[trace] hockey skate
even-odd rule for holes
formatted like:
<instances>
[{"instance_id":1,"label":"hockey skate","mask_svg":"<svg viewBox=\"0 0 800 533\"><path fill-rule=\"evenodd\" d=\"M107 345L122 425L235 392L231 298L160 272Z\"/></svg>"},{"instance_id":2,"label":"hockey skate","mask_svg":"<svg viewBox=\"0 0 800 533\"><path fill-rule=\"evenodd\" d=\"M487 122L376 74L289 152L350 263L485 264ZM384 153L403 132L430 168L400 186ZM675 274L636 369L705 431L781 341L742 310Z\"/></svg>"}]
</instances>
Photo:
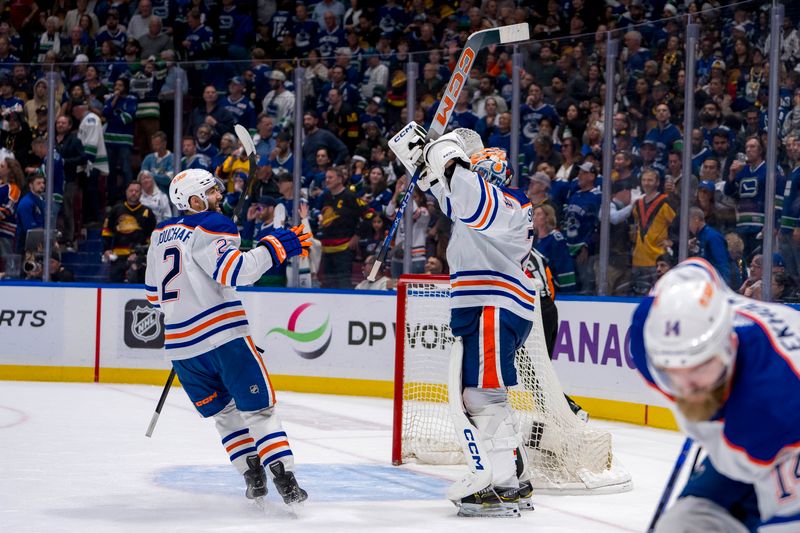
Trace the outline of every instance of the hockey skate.
<instances>
[{"instance_id":1,"label":"hockey skate","mask_svg":"<svg viewBox=\"0 0 800 533\"><path fill-rule=\"evenodd\" d=\"M260 462L258 455L250 455L245 459L249 468L244 474L245 481L247 486L246 491L246 498L253 499L264 497L268 493L267 484L267 477L266 472Z\"/></svg>"},{"instance_id":2,"label":"hockey skate","mask_svg":"<svg viewBox=\"0 0 800 533\"><path fill-rule=\"evenodd\" d=\"M533 502L532 501L533 489L532 485L530 481L521 481L518 491L519 500L518 504L520 511L529 510L534 510Z\"/></svg>"},{"instance_id":3,"label":"hockey skate","mask_svg":"<svg viewBox=\"0 0 800 533\"><path fill-rule=\"evenodd\" d=\"M279 460L269 465L269 469L273 475L273 482L278 492L281 496L286 504L297 504L306 500L308 496L306 491L300 488L293 473L285 471L285 467Z\"/></svg>"},{"instance_id":4,"label":"hockey skate","mask_svg":"<svg viewBox=\"0 0 800 533\"><path fill-rule=\"evenodd\" d=\"M495 487L490 485L484 489L463 498L459 501L454 503L459 507L458 516L467 517L520 517L520 493L518 487L508 488Z\"/></svg>"}]
</instances>

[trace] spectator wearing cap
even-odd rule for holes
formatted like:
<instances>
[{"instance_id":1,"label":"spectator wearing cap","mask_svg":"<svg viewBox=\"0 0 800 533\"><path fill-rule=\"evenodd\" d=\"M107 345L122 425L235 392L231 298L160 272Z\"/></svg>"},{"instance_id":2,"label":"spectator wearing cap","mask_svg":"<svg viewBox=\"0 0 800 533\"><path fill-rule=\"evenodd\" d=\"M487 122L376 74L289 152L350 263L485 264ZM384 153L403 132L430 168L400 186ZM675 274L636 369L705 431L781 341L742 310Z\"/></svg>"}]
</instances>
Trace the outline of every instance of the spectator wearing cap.
<instances>
[{"instance_id":1,"label":"spectator wearing cap","mask_svg":"<svg viewBox=\"0 0 800 533\"><path fill-rule=\"evenodd\" d=\"M275 125L282 129L289 127L292 122L294 114L295 95L285 87L286 76L281 70L273 70L269 77L271 89L264 98L262 105L263 112L272 117Z\"/></svg>"},{"instance_id":2,"label":"spectator wearing cap","mask_svg":"<svg viewBox=\"0 0 800 533\"><path fill-rule=\"evenodd\" d=\"M533 208L533 224L535 235L533 247L547 259L548 265L552 273L553 282L560 292L567 293L576 292L578 288L574 260L568 249L567 242L563 234L557 229L556 212L550 204L541 204Z\"/></svg>"},{"instance_id":3,"label":"spectator wearing cap","mask_svg":"<svg viewBox=\"0 0 800 533\"><path fill-rule=\"evenodd\" d=\"M693 237L689 242L689 250L692 254L703 258L713 265L724 279L728 279L730 274L729 267L729 258L726 240L721 233L711 226L706 224L705 215L702 209L693 206L689 211L689 231Z\"/></svg>"},{"instance_id":4,"label":"spectator wearing cap","mask_svg":"<svg viewBox=\"0 0 800 533\"><path fill-rule=\"evenodd\" d=\"M212 132L210 143L217 144L221 139L222 135L233 132L234 118L221 103L216 88L212 85L207 85L203 92L203 103L193 110L188 121L188 131L195 131L200 125L205 124L211 128Z\"/></svg>"},{"instance_id":5,"label":"spectator wearing cap","mask_svg":"<svg viewBox=\"0 0 800 533\"><path fill-rule=\"evenodd\" d=\"M364 73L363 82L361 93L367 99L371 98L375 93L375 87L381 87L385 90L387 88L389 79L389 70L387 66L381 62L380 56L376 50L371 48L364 53L367 63L367 68Z\"/></svg>"},{"instance_id":6,"label":"spectator wearing cap","mask_svg":"<svg viewBox=\"0 0 800 533\"><path fill-rule=\"evenodd\" d=\"M141 170L147 171L154 180L161 191L168 194L170 184L174 173L173 164L173 153L167 149L168 141L166 134L162 131L158 131L150 136L150 144L152 152L146 155L143 160L141 166Z\"/></svg>"},{"instance_id":7,"label":"spectator wearing cap","mask_svg":"<svg viewBox=\"0 0 800 533\"><path fill-rule=\"evenodd\" d=\"M722 197L722 193L717 189L714 181L704 179L699 182L695 204L703 211L706 223L723 233L727 232L735 227L735 212L717 199ZM708 166L717 166L717 162L711 158Z\"/></svg>"},{"instance_id":8,"label":"spectator wearing cap","mask_svg":"<svg viewBox=\"0 0 800 533\"><path fill-rule=\"evenodd\" d=\"M150 209L156 220L157 224L172 216L172 207L168 196L157 186L152 173L147 170L141 170L137 176L137 180L141 185L142 192L140 202L146 207Z\"/></svg>"},{"instance_id":9,"label":"spectator wearing cap","mask_svg":"<svg viewBox=\"0 0 800 533\"><path fill-rule=\"evenodd\" d=\"M291 134L287 132L280 132L275 141L275 147L267 157L266 164L270 165L276 173L294 173L294 158L291 147ZM264 158L262 158L260 164L264 164Z\"/></svg>"},{"instance_id":10,"label":"spectator wearing cap","mask_svg":"<svg viewBox=\"0 0 800 533\"><path fill-rule=\"evenodd\" d=\"M787 272L794 280L800 280L800 137L793 135L785 139L785 144L792 169L787 179L784 194L783 207L781 213L779 243L780 241L780 252L785 262Z\"/></svg>"},{"instance_id":11,"label":"spectator wearing cap","mask_svg":"<svg viewBox=\"0 0 800 533\"><path fill-rule=\"evenodd\" d=\"M319 120L316 114L312 111L306 111L303 117L303 129L305 133L305 141L303 142L302 155L304 168L313 168L316 163L316 156L319 149L325 147L329 152L334 165L339 165L344 163L348 155L347 146L335 135L330 130L319 128Z\"/></svg>"},{"instance_id":12,"label":"spectator wearing cap","mask_svg":"<svg viewBox=\"0 0 800 533\"><path fill-rule=\"evenodd\" d=\"M657 125L648 132L645 139L655 142L657 150L657 161L664 165L667 163L668 155L674 148L674 143L682 138L680 131L675 125L671 123L671 113L668 105L664 103L657 104L655 111L656 115Z\"/></svg>"},{"instance_id":13,"label":"spectator wearing cap","mask_svg":"<svg viewBox=\"0 0 800 533\"><path fill-rule=\"evenodd\" d=\"M576 190L572 192L562 214L562 226L571 255L575 258L578 283L582 294L595 294L595 266L601 197L599 188L595 186L596 171L594 165L590 162L586 161L579 166Z\"/></svg>"},{"instance_id":14,"label":"spectator wearing cap","mask_svg":"<svg viewBox=\"0 0 800 533\"><path fill-rule=\"evenodd\" d=\"M107 191L109 202L116 202L121 196L125 186L133 179L130 159L134 130L134 119L138 105L136 97L129 94L130 82L127 78L118 78L114 84L114 89L112 94L107 95L103 111L103 116L107 122L104 135L109 163L109 177Z\"/></svg>"},{"instance_id":15,"label":"spectator wearing cap","mask_svg":"<svg viewBox=\"0 0 800 533\"><path fill-rule=\"evenodd\" d=\"M315 47L319 49L323 58L330 58L334 56L335 50L341 47L345 47L347 43L343 29L339 25L337 16L330 9L323 13L321 19L315 15L315 20L322 20L315 44ZM316 4L318 8L326 2ZM336 5L342 6L337 1ZM317 13L315 7L315 14Z\"/></svg>"},{"instance_id":16,"label":"spectator wearing cap","mask_svg":"<svg viewBox=\"0 0 800 533\"><path fill-rule=\"evenodd\" d=\"M551 196L550 198L549 192L551 188L551 180L547 174L539 171L534 173L530 178L526 191L526 195L530 201L531 205L533 209L540 205L548 204L552 205Z\"/></svg>"},{"instance_id":17,"label":"spectator wearing cap","mask_svg":"<svg viewBox=\"0 0 800 533\"><path fill-rule=\"evenodd\" d=\"M120 22L119 12L113 8L108 10L106 17L106 24L99 29L95 37L95 42L98 49L107 41L111 42L114 46L116 50L123 50L127 39L126 28Z\"/></svg>"},{"instance_id":18,"label":"spectator wearing cap","mask_svg":"<svg viewBox=\"0 0 800 533\"><path fill-rule=\"evenodd\" d=\"M275 207L278 203L274 197L266 195L258 195L253 202L247 209L244 225L241 233L242 235L243 247L249 248L257 235L263 232L272 225ZM264 236L270 233L265 232Z\"/></svg>"},{"instance_id":19,"label":"spectator wearing cap","mask_svg":"<svg viewBox=\"0 0 800 533\"><path fill-rule=\"evenodd\" d=\"M384 133L384 119L380 112L381 107L383 103L383 99L378 96L374 96L367 100L365 109L359 116L359 123L361 124L364 131L364 136L366 133L366 125L371 122L374 123L379 132Z\"/></svg>"},{"instance_id":20,"label":"spectator wearing cap","mask_svg":"<svg viewBox=\"0 0 800 533\"><path fill-rule=\"evenodd\" d=\"M160 17L153 15L149 20L146 32L138 37L137 39L141 47L141 58L147 58L153 56L157 58L160 57L162 52L173 49L173 45L171 37L163 31L163 23Z\"/></svg>"},{"instance_id":21,"label":"spectator wearing cap","mask_svg":"<svg viewBox=\"0 0 800 533\"><path fill-rule=\"evenodd\" d=\"M57 151L53 152L53 171L51 176L51 180L53 196L52 208L51 212L54 225L63 204L63 197L65 180L64 163L63 159ZM31 175L38 174L42 176L47 176L46 170L47 148L47 141L43 136L32 140L31 149L32 153L29 167L25 168L26 175Z\"/></svg>"},{"instance_id":22,"label":"spectator wearing cap","mask_svg":"<svg viewBox=\"0 0 800 533\"><path fill-rule=\"evenodd\" d=\"M252 134L256 131L256 115L255 108L253 104L245 93L245 82L241 76L234 76L229 80L228 87L228 93L224 98L221 105L233 116L234 122L243 125Z\"/></svg>"},{"instance_id":23,"label":"spectator wearing cap","mask_svg":"<svg viewBox=\"0 0 800 533\"><path fill-rule=\"evenodd\" d=\"M668 195L659 192L660 175L653 169L647 168L643 170L640 181L643 195L636 201L633 209L635 234L632 261L632 276L634 285L638 287L651 287L655 279L655 270L657 258L667 251L666 246L669 228L676 216L675 208L671 205Z\"/></svg>"},{"instance_id":24,"label":"spectator wearing cap","mask_svg":"<svg viewBox=\"0 0 800 533\"><path fill-rule=\"evenodd\" d=\"M297 2L295 6L295 14L289 24L290 30L295 36L295 45L302 54L307 54L313 47L317 40L317 35L320 28L319 24L309 17L308 8L304 2Z\"/></svg>"}]
</instances>

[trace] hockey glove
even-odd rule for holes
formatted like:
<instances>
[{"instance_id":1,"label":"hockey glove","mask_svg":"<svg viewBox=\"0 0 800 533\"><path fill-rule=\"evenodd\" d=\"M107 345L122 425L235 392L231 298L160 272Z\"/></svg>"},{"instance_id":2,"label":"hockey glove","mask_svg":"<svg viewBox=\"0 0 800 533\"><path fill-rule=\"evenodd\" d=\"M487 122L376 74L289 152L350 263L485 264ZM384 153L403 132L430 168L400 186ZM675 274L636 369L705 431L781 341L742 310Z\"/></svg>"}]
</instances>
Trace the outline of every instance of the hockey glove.
<instances>
[{"instance_id":1,"label":"hockey glove","mask_svg":"<svg viewBox=\"0 0 800 533\"><path fill-rule=\"evenodd\" d=\"M281 228L276 229L273 233L262 238L258 244L266 247L271 255L274 264L280 264L292 257L297 256L308 257L308 250L311 246L311 234L304 231L304 226L301 224L288 230Z\"/></svg>"},{"instance_id":2,"label":"hockey glove","mask_svg":"<svg viewBox=\"0 0 800 533\"><path fill-rule=\"evenodd\" d=\"M425 144L425 140L427 133L423 127L411 121L390 139L388 143L389 147L396 156L398 161L402 163L409 175L413 175L422 161L422 149Z\"/></svg>"},{"instance_id":3,"label":"hockey glove","mask_svg":"<svg viewBox=\"0 0 800 533\"><path fill-rule=\"evenodd\" d=\"M451 132L444 135L435 141L426 145L423 152L424 158L428 171L426 179L431 182L436 180L440 181L448 192L450 191L449 180L453 173L452 165L448 166L451 161L470 169L470 160L465 152L462 140L459 136Z\"/></svg>"}]
</instances>

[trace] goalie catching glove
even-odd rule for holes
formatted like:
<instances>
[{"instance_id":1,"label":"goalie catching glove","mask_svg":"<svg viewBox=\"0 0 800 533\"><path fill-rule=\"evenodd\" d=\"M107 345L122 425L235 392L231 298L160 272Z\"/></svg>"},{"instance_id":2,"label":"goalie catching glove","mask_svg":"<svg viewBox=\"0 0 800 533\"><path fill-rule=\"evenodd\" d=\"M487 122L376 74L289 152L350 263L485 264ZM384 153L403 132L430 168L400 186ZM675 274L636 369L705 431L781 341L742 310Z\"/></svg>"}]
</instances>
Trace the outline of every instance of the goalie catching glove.
<instances>
[{"instance_id":1,"label":"goalie catching glove","mask_svg":"<svg viewBox=\"0 0 800 533\"><path fill-rule=\"evenodd\" d=\"M259 240L258 245L265 246L268 250L272 258L275 265L281 264L288 259L295 256L308 257L308 250L311 246L311 234L304 231L304 224L288 229L278 228L272 233Z\"/></svg>"},{"instance_id":2,"label":"goalie catching glove","mask_svg":"<svg viewBox=\"0 0 800 533\"><path fill-rule=\"evenodd\" d=\"M452 161L469 169L471 164L464 147L463 139L455 132L451 132L428 144L424 148L423 155L427 170L425 177L427 187L437 180L449 191L449 183L453 170L453 166L448 164ZM419 182L422 183L422 177Z\"/></svg>"}]
</instances>

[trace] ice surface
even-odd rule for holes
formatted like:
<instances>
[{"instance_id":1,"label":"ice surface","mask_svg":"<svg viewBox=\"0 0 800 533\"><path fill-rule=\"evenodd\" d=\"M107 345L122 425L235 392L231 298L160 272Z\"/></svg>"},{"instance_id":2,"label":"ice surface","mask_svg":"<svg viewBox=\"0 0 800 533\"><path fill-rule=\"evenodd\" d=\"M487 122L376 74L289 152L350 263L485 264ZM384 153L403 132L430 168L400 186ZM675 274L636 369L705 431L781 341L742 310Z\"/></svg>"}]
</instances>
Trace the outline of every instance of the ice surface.
<instances>
[{"instance_id":1,"label":"ice surface","mask_svg":"<svg viewBox=\"0 0 800 533\"><path fill-rule=\"evenodd\" d=\"M277 498L271 486L265 509L260 509L244 498L244 482L230 465L211 421L201 419L180 388L172 390L151 440L143 436L161 389L154 386L93 384L1 382L0 387L0 528L6 532L195 532L199 531L348 532L448 532L452 531L599 532L643 531L646 527L683 439L678 433L594 420L589 422L612 432L615 453L633 475L634 491L622 494L585 496L534 496L536 510L516 519L457 519L454 506L441 497L451 480L461 477L464 467L437 467L421 465L390 466L392 401L379 399L279 392L279 409L295 455L298 479L310 497L296 518Z\"/></svg>"}]
</instances>

